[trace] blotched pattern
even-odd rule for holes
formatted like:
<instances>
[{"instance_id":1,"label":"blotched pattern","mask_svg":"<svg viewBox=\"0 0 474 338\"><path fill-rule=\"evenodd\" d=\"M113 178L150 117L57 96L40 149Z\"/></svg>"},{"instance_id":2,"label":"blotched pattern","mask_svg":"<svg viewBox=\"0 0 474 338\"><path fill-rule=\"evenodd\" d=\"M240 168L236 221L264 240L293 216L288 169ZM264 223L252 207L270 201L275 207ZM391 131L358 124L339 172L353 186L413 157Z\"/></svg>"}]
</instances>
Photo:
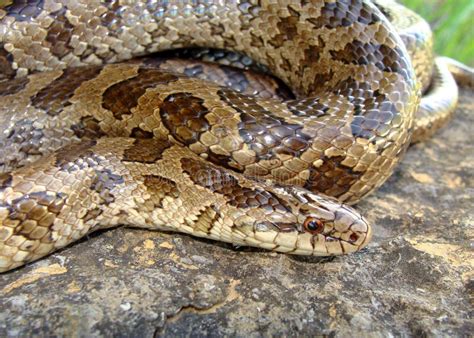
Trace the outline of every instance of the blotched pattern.
<instances>
[{"instance_id":1,"label":"blotched pattern","mask_svg":"<svg viewBox=\"0 0 474 338\"><path fill-rule=\"evenodd\" d=\"M384 182L390 175L409 143L420 98L418 83L402 39L371 2L355 0L309 2L154 2L48 2L13 4L0 9L0 66L4 78L13 78L0 96L0 113L5 119L0 141L0 219L0 271L6 271L60 248L95 230L125 224L146 228L171 230L219 240L297 254L332 255L353 252L367 245L372 232L362 217L339 201L354 203ZM288 85L296 96L284 89L283 83L259 77L224 66L217 68L196 60L188 64L162 59L103 65L158 51L195 46L226 49L246 54L253 62L234 59L235 63L270 71ZM204 77L219 84L188 77ZM315 193L337 196L338 201ZM283 92L288 101L274 97ZM267 185L270 178L278 184Z\"/></svg>"}]
</instances>

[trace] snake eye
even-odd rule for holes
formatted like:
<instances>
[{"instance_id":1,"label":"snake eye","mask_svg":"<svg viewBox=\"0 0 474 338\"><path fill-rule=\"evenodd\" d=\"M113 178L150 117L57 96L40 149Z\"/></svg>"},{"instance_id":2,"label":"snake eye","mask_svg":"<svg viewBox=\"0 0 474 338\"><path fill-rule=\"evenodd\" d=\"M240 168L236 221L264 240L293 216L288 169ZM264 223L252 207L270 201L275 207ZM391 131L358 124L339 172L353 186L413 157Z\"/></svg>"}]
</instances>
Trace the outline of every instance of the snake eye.
<instances>
[{"instance_id":1,"label":"snake eye","mask_svg":"<svg viewBox=\"0 0 474 338\"><path fill-rule=\"evenodd\" d=\"M306 231L310 232L308 233L316 234L321 233L324 229L324 225L322 221L313 217L307 217L303 224L304 227Z\"/></svg>"}]
</instances>

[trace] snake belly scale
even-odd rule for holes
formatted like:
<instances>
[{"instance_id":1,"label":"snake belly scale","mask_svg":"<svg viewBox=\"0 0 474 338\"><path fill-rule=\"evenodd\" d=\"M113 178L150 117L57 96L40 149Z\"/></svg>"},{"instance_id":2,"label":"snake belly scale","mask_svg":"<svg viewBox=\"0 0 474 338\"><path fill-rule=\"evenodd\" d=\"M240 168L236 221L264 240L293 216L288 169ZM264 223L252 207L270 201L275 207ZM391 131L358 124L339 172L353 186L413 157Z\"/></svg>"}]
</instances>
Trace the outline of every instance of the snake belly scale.
<instances>
[{"instance_id":1,"label":"snake belly scale","mask_svg":"<svg viewBox=\"0 0 474 338\"><path fill-rule=\"evenodd\" d=\"M385 182L409 145L420 100L420 85L401 37L376 6L369 1L271 1L183 3L131 2L57 2L40 1L36 4L12 4L1 9L0 34L0 68L6 81L0 83L0 111L2 130L0 138L0 272L7 271L51 253L95 230L122 225L182 232L241 245L250 245L282 252L311 255L335 255L358 251L370 241L371 229L365 220L345 203L354 203ZM269 69L292 89L297 98L284 101L269 97L255 97L209 82L200 80L144 62L105 64L163 50L194 46L226 49L245 54Z\"/></svg>"}]
</instances>

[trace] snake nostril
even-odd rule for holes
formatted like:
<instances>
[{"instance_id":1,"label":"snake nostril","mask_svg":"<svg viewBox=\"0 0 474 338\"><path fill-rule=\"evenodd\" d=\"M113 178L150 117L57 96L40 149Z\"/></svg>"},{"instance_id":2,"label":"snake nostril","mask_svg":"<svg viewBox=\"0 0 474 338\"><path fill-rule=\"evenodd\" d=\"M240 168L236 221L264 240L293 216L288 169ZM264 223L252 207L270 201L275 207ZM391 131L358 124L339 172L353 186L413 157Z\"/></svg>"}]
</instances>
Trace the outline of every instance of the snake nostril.
<instances>
[{"instance_id":1,"label":"snake nostril","mask_svg":"<svg viewBox=\"0 0 474 338\"><path fill-rule=\"evenodd\" d=\"M356 242L358 239L359 237L360 236L355 233L352 233L349 238L350 242Z\"/></svg>"}]
</instances>

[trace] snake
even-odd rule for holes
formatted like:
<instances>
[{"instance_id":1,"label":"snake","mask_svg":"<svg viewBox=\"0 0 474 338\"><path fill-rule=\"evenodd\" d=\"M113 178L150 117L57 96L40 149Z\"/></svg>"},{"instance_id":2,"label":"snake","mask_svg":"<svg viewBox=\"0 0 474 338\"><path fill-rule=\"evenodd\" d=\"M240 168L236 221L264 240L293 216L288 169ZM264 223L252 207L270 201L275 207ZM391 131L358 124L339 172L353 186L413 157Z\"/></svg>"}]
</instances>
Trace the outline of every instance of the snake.
<instances>
[{"instance_id":1,"label":"snake","mask_svg":"<svg viewBox=\"0 0 474 338\"><path fill-rule=\"evenodd\" d=\"M457 99L457 86L450 72L468 73L472 70L433 56L430 26L417 15L398 4L388 0L240 1L36 1L7 1L0 7L0 236L0 272L6 272L45 256L98 230L123 226L181 233L226 242L238 246L251 246L291 254L321 256L335 256L359 251L369 243L373 232L369 223L351 205L384 184L410 144L429 137L451 118ZM198 59L153 55L153 53L182 49L203 51Z\"/></svg>"}]
</instances>

